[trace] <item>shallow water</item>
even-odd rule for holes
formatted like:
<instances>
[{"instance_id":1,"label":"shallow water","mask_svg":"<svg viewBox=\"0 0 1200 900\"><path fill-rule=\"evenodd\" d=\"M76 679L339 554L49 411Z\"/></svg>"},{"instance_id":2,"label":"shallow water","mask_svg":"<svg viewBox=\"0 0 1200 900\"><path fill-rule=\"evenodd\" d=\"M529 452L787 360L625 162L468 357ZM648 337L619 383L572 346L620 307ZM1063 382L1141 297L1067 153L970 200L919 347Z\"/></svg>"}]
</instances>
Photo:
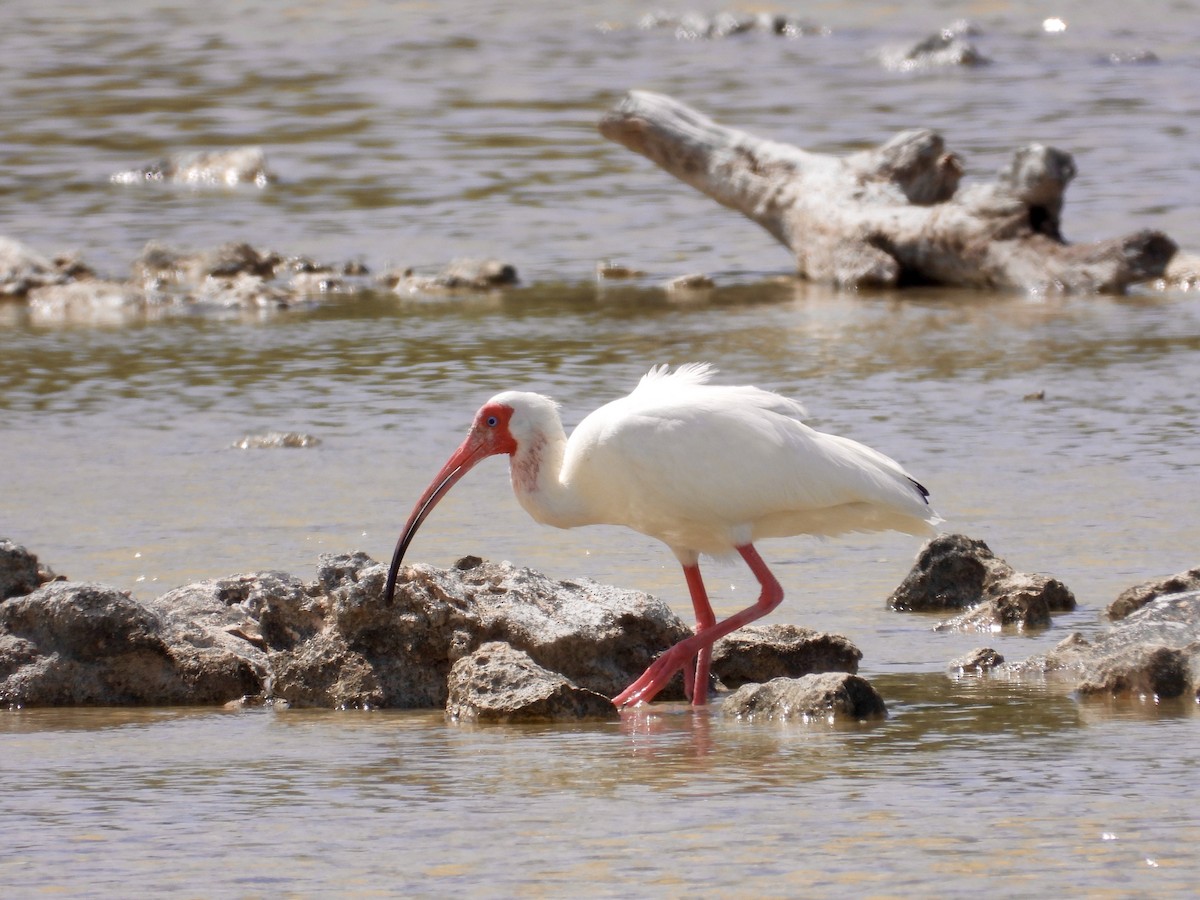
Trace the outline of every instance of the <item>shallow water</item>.
<instances>
[{"instance_id":1,"label":"shallow water","mask_svg":"<svg viewBox=\"0 0 1200 900\"><path fill-rule=\"evenodd\" d=\"M887 612L882 601L907 571L920 542L896 535L772 542L762 548L789 595L775 618L847 634L892 710L887 722L858 727L748 725L666 704L609 726L457 728L428 713L23 710L0 716L0 884L7 894L152 892L239 896L374 893L831 895L1019 895L1056 890L1102 896L1184 893L1197 883L1196 713L1188 705L1082 704L1051 687L954 682L942 673L947 660L985 642L1018 660L1099 623L1103 606L1129 584L1196 566L1200 312L1189 294L1054 298L933 289L854 296L787 280L789 255L756 228L597 135L596 119L631 86L667 91L739 128L840 153L918 125L939 128L979 180L1035 139L1073 151L1080 173L1068 194L1064 230L1077 240L1154 226L1197 248L1200 3L1180 2L1151 20L1128 3L814 4L802 13L833 27L827 38L676 41L670 32L595 28L639 19L635 4L153 4L123 0L106 4L9 2L1 35L0 231L47 253L74 248L100 270L119 276L151 237L196 250L236 238L318 258L435 269L455 256L495 254L516 264L525 286L499 296L430 301L378 295L280 315L189 317L111 324L33 322L17 307L0 307L0 529L60 572L152 596L192 580L273 567L309 577L320 553L361 549L386 560L411 503L462 435L477 404L502 388L542 389L562 402L567 423L627 390L653 362L713 361L728 381L757 383L805 400L814 426L860 439L899 459L930 488L948 527L983 539L1016 567L1063 578L1082 605L1042 634L934 635L930 619ZM468 553L651 591L688 610L680 571L661 545L614 528L559 532L534 526L515 505L499 460L458 485L422 530L410 556L443 566ZM108 175L176 151L260 143L282 182L262 191L203 192L110 185ZM889 74L870 55L968 15L993 66L971 71ZM753 600L752 582L739 565L705 563L716 609L726 614ZM306 431L322 441L310 450L235 451L239 437L274 430ZM688 271L707 271L721 287L692 300L672 300L654 285ZM653 274L633 285L595 285L594 263L610 256ZM1146 48L1157 65L1104 65L1106 54ZM1039 27L1053 13L1069 22L1060 36Z\"/></svg>"},{"instance_id":2,"label":"shallow water","mask_svg":"<svg viewBox=\"0 0 1200 900\"><path fill-rule=\"evenodd\" d=\"M51 891L98 894L182 892L202 896L439 895L458 889L474 895L674 896L692 892L738 896L960 896L971 891L997 895L1184 896L1195 887L1196 808L1179 790L1195 780L1195 717L1181 713L1091 712L1060 696L1027 703L1028 691L928 683L931 678L883 676L878 683L894 705L886 723L850 727L749 725L672 703L626 715L620 724L473 728L445 726L435 713L388 713L59 710L13 712L0 720L6 785L0 800L8 835L0 879L13 895ZM1149 755L1142 741L1150 728L1158 746L1193 750Z\"/></svg>"}]
</instances>

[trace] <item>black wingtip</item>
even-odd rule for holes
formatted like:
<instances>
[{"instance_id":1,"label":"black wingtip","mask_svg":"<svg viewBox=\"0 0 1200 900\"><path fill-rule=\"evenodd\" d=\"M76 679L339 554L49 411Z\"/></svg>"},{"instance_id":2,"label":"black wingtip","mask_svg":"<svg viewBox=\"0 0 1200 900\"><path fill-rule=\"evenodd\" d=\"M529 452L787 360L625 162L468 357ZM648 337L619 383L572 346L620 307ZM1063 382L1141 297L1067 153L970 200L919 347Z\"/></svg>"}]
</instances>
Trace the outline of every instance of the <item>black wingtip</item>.
<instances>
[{"instance_id":1,"label":"black wingtip","mask_svg":"<svg viewBox=\"0 0 1200 900\"><path fill-rule=\"evenodd\" d=\"M913 486L917 489L928 506L930 493L927 488L913 478L909 477L908 479Z\"/></svg>"}]
</instances>

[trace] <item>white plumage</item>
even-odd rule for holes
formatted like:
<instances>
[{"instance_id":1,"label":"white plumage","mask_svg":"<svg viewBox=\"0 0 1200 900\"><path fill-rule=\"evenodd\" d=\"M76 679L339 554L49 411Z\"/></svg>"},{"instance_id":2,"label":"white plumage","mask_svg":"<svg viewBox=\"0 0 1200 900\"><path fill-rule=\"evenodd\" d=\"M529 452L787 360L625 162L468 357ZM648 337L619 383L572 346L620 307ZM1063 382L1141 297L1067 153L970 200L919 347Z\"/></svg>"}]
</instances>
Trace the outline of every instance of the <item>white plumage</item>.
<instances>
[{"instance_id":1,"label":"white plumage","mask_svg":"<svg viewBox=\"0 0 1200 900\"><path fill-rule=\"evenodd\" d=\"M895 530L924 535L940 520L927 503L928 492L893 460L855 441L817 431L800 421L806 412L798 402L754 387L710 385L714 370L706 364L689 364L671 371L665 366L650 369L633 392L590 413L567 439L554 401L539 394L509 391L494 396L477 414L470 433L417 504L397 547L388 581L388 595L411 537L439 498L480 459L498 453L510 454L513 487L520 504L539 522L565 528L591 524L623 525L666 542L684 567L700 623L697 634L665 654L615 701L621 704L648 700L679 670L696 664L693 702L704 703L707 693L709 647L714 640L773 609L783 594L752 545L759 539L804 534L828 536L855 531ZM742 554L764 588L758 604L716 626L698 573L699 554L726 555Z\"/></svg>"}]
</instances>

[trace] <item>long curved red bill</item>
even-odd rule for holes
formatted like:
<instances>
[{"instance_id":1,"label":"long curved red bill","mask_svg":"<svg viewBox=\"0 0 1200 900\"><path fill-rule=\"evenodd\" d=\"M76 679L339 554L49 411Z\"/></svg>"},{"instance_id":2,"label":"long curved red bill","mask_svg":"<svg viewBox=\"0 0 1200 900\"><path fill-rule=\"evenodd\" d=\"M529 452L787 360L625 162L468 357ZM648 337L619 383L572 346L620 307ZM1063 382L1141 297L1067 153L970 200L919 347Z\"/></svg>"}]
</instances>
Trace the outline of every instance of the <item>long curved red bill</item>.
<instances>
[{"instance_id":1,"label":"long curved red bill","mask_svg":"<svg viewBox=\"0 0 1200 900\"><path fill-rule=\"evenodd\" d=\"M490 450L483 444L468 438L452 455L417 502L397 543L389 569L383 596L384 602L390 604L393 598L399 568L406 552L419 527L441 498L481 459L491 454Z\"/></svg>"}]
</instances>

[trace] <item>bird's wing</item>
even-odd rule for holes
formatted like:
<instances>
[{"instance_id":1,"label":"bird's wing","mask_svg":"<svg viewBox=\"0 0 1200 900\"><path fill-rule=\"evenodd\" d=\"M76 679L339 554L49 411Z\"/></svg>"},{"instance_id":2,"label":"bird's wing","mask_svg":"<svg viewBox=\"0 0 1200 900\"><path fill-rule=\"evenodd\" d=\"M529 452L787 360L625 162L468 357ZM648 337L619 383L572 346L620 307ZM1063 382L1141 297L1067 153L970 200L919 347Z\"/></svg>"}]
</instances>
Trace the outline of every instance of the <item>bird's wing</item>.
<instances>
[{"instance_id":1,"label":"bird's wing","mask_svg":"<svg viewBox=\"0 0 1200 900\"><path fill-rule=\"evenodd\" d=\"M569 443L562 473L597 511L598 520L627 525L676 545L706 550L688 531L725 533L724 543L760 535L805 533L824 534L898 526L887 522L928 517L924 498L915 482L893 460L855 441L817 432L799 421L805 410L797 402L757 388L711 386L675 383L672 390L640 390L595 412L580 424ZM710 535L706 543L721 542Z\"/></svg>"}]
</instances>

